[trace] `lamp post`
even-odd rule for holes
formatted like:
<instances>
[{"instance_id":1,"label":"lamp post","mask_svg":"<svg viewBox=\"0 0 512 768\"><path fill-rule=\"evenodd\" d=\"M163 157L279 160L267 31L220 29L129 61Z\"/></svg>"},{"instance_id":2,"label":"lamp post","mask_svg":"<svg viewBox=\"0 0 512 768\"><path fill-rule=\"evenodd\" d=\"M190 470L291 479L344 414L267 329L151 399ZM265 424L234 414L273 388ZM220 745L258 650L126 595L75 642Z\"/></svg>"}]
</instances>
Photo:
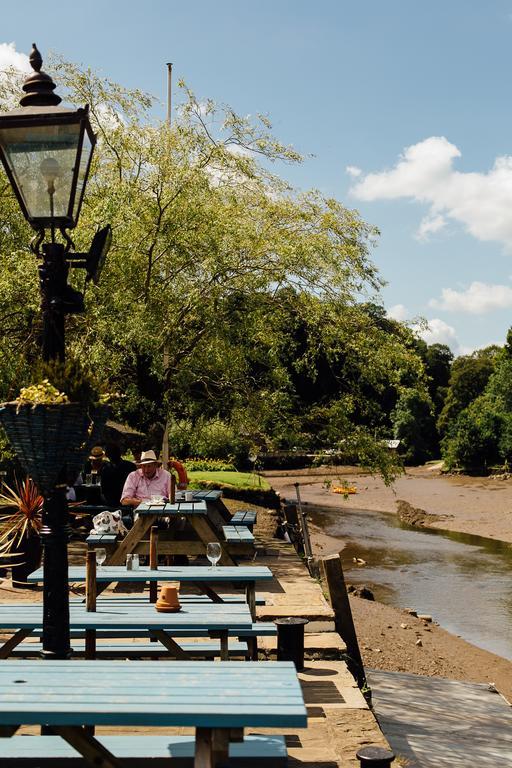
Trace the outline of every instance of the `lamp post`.
<instances>
[{"instance_id":1,"label":"lamp post","mask_svg":"<svg viewBox=\"0 0 512 768\"><path fill-rule=\"evenodd\" d=\"M28 60L34 71L25 81L19 109L0 115L0 158L24 216L36 232L30 247L40 262L38 266L43 324L41 344L43 359L64 361L65 355L65 314L84 312L83 295L67 283L70 266L86 267L89 277L94 277L88 254L69 254L72 242L67 230L76 226L83 198L96 139L89 120L87 107L75 110L58 106L62 99L54 92L56 87L49 75L41 71L42 58L34 43ZM70 536L64 485L59 484L45 494L41 535L44 549L43 656L47 658L68 658L70 654L68 569L67 544ZM56 241L57 231L65 242ZM96 269L100 251L96 249ZM43 243L48 231L50 240Z\"/></svg>"}]
</instances>

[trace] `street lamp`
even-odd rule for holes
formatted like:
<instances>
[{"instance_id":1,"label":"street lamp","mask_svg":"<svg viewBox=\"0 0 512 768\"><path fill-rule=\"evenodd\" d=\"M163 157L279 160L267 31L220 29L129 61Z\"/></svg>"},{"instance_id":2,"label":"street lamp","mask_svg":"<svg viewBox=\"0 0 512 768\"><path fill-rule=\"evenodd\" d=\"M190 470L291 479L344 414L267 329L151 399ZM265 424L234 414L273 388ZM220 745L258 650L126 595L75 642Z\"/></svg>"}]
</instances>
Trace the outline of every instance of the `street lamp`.
<instances>
[{"instance_id":1,"label":"street lamp","mask_svg":"<svg viewBox=\"0 0 512 768\"><path fill-rule=\"evenodd\" d=\"M88 107L75 110L58 106L62 99L54 92L56 86L49 75L41 71L42 58L34 43L29 58L34 73L25 80L19 108L0 116L0 158L25 218L36 231L30 247L38 258L43 325L42 350L44 360L65 360L65 314L84 312L83 294L68 284L69 267L87 268L87 279L94 279L109 246L110 226L98 233L89 254L69 253L73 242L66 230L76 227L82 202L96 139L89 120ZM65 486L61 484L46 492L41 533L44 549L43 657L67 659L70 655L68 568L67 546L69 531ZM65 242L56 241L57 229ZM47 229L50 233L50 242L44 242Z\"/></svg>"}]
</instances>

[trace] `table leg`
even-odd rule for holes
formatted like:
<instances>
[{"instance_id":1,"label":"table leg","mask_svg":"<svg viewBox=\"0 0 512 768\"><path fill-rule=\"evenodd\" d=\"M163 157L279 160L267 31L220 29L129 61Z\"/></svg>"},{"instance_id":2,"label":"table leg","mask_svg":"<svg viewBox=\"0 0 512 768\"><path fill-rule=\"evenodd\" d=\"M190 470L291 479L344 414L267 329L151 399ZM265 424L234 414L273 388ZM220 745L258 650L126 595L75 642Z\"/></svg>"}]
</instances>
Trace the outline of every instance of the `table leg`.
<instances>
[{"instance_id":1,"label":"table leg","mask_svg":"<svg viewBox=\"0 0 512 768\"><path fill-rule=\"evenodd\" d=\"M85 659L96 659L96 629L86 629L85 634Z\"/></svg>"},{"instance_id":2,"label":"table leg","mask_svg":"<svg viewBox=\"0 0 512 768\"><path fill-rule=\"evenodd\" d=\"M215 768L216 765L227 760L229 756L229 729L219 729L201 728L196 728L195 749L194 768Z\"/></svg>"},{"instance_id":3,"label":"table leg","mask_svg":"<svg viewBox=\"0 0 512 768\"><path fill-rule=\"evenodd\" d=\"M150 541L149 564L151 570L158 570L158 526L152 525L150 533ZM156 603L158 592L158 581L150 581L149 588L150 603Z\"/></svg>"},{"instance_id":4,"label":"table leg","mask_svg":"<svg viewBox=\"0 0 512 768\"><path fill-rule=\"evenodd\" d=\"M209 630L209 636L213 638L218 638L220 641L220 657L221 661L229 661L229 634L228 630Z\"/></svg>"},{"instance_id":5,"label":"table leg","mask_svg":"<svg viewBox=\"0 0 512 768\"><path fill-rule=\"evenodd\" d=\"M256 605L255 586L255 582L248 582L245 587L246 599L248 606L250 610L253 621L257 620L256 619Z\"/></svg>"},{"instance_id":6,"label":"table leg","mask_svg":"<svg viewBox=\"0 0 512 768\"><path fill-rule=\"evenodd\" d=\"M150 634L159 640L164 647L177 659L186 659L190 660L190 655L179 646L164 630L156 629L150 630Z\"/></svg>"},{"instance_id":7,"label":"table leg","mask_svg":"<svg viewBox=\"0 0 512 768\"><path fill-rule=\"evenodd\" d=\"M220 544L222 555L221 553L220 564L234 566L236 564L229 554L226 543L219 540L219 536L214 530L206 516L194 514L186 517L191 523L199 538L203 542L206 552L206 547L209 542L217 542Z\"/></svg>"},{"instance_id":8,"label":"table leg","mask_svg":"<svg viewBox=\"0 0 512 768\"><path fill-rule=\"evenodd\" d=\"M92 765L96 768L123 768L123 763L117 758L83 728L76 726L52 726L54 732L59 735L80 753L84 758L87 765Z\"/></svg>"},{"instance_id":9,"label":"table leg","mask_svg":"<svg viewBox=\"0 0 512 768\"><path fill-rule=\"evenodd\" d=\"M257 636L247 638L248 647L251 660L258 661L258 651Z\"/></svg>"},{"instance_id":10,"label":"table leg","mask_svg":"<svg viewBox=\"0 0 512 768\"><path fill-rule=\"evenodd\" d=\"M125 563L126 555L133 552L139 543L155 523L157 519L157 515L144 515L138 517L132 528L125 537L107 559L106 565L122 565Z\"/></svg>"},{"instance_id":11,"label":"table leg","mask_svg":"<svg viewBox=\"0 0 512 768\"><path fill-rule=\"evenodd\" d=\"M221 661L229 661L228 631L220 633L220 655Z\"/></svg>"},{"instance_id":12,"label":"table leg","mask_svg":"<svg viewBox=\"0 0 512 768\"><path fill-rule=\"evenodd\" d=\"M208 585L203 582L190 582L195 586L204 594L205 594L215 603L223 603L225 602L212 587Z\"/></svg>"},{"instance_id":13,"label":"table leg","mask_svg":"<svg viewBox=\"0 0 512 768\"><path fill-rule=\"evenodd\" d=\"M13 634L8 640L4 642L0 648L0 659L4 659L8 658L12 650L27 637L31 635L33 631L33 627L28 629L20 629Z\"/></svg>"}]
</instances>

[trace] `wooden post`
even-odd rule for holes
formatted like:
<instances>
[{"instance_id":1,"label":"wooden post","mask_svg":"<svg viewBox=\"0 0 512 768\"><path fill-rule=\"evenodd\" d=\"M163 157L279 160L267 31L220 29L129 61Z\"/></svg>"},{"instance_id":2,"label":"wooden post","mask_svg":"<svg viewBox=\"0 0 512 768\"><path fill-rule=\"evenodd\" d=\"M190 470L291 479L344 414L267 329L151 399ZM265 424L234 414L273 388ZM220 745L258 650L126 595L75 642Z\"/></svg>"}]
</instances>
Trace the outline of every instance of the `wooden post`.
<instances>
[{"instance_id":1,"label":"wooden post","mask_svg":"<svg viewBox=\"0 0 512 768\"><path fill-rule=\"evenodd\" d=\"M96 553L94 549L87 552L86 569L86 610L94 612L96 609L97 587L96 574Z\"/></svg>"},{"instance_id":2,"label":"wooden post","mask_svg":"<svg viewBox=\"0 0 512 768\"><path fill-rule=\"evenodd\" d=\"M299 520L302 533L304 552L309 566L312 559L312 550L307 521L307 518L303 510L300 494L299 483L294 484L296 490L298 515Z\"/></svg>"},{"instance_id":3,"label":"wooden post","mask_svg":"<svg viewBox=\"0 0 512 768\"><path fill-rule=\"evenodd\" d=\"M156 525L151 527L150 536L149 566L151 570L157 570L158 566L158 528ZM158 582L151 580L149 585L150 597L150 603L156 603L158 591Z\"/></svg>"},{"instance_id":4,"label":"wooden post","mask_svg":"<svg viewBox=\"0 0 512 768\"><path fill-rule=\"evenodd\" d=\"M173 504L175 503L175 499L176 481L174 474L171 472L171 488L170 503Z\"/></svg>"},{"instance_id":5,"label":"wooden post","mask_svg":"<svg viewBox=\"0 0 512 768\"><path fill-rule=\"evenodd\" d=\"M363 687L366 682L365 674L355 629L344 578L340 554L328 556L321 560L329 593L330 601L335 614L335 629L346 643L348 655L348 666L358 683L359 687Z\"/></svg>"},{"instance_id":6,"label":"wooden post","mask_svg":"<svg viewBox=\"0 0 512 768\"><path fill-rule=\"evenodd\" d=\"M86 571L86 610L92 612L96 611L97 588L96 573L97 564L96 561L96 553L94 549L87 552ZM96 631L93 629L86 629L85 636L85 659L94 659L96 655Z\"/></svg>"}]
</instances>

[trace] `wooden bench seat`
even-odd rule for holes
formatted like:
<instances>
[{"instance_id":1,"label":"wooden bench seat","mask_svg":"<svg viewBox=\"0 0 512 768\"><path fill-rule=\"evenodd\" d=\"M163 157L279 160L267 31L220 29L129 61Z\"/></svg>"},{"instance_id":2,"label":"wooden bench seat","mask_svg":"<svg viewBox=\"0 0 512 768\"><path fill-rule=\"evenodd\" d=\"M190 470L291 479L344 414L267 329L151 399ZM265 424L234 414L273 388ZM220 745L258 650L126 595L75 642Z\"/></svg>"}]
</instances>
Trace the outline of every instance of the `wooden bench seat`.
<instances>
[{"instance_id":1,"label":"wooden bench seat","mask_svg":"<svg viewBox=\"0 0 512 768\"><path fill-rule=\"evenodd\" d=\"M250 637L277 636L277 626L272 622L255 622L250 629L238 630L231 630L228 634L232 637ZM104 638L148 638L148 632L143 630L97 630L96 635L97 639ZM190 630L173 630L173 638L208 637L208 632L204 629L198 629L192 634ZM71 630L70 634L72 639L85 639L85 630ZM38 628L33 634L33 636L41 635L42 629Z\"/></svg>"},{"instance_id":2,"label":"wooden bench seat","mask_svg":"<svg viewBox=\"0 0 512 768\"><path fill-rule=\"evenodd\" d=\"M254 545L254 534L244 525L227 525L223 527L223 532L226 542L231 545L233 544Z\"/></svg>"},{"instance_id":3,"label":"wooden bench seat","mask_svg":"<svg viewBox=\"0 0 512 768\"><path fill-rule=\"evenodd\" d=\"M159 643L153 643L148 641L133 643L97 643L96 648L96 658L120 659L135 658L158 658L167 656L166 649ZM220 643L217 639L205 642L179 642L180 647L188 653L191 657L205 659L220 657ZM11 652L11 657L25 658L38 657L42 649L42 643L27 640L15 647ZM240 657L248 659L250 655L247 641L229 640L228 649L230 658ZM85 641L72 639L73 656L78 658L85 656Z\"/></svg>"},{"instance_id":4,"label":"wooden bench seat","mask_svg":"<svg viewBox=\"0 0 512 768\"><path fill-rule=\"evenodd\" d=\"M257 520L257 512L254 510L239 510L233 514L230 523L232 525L244 525L252 532Z\"/></svg>"},{"instance_id":5,"label":"wooden bench seat","mask_svg":"<svg viewBox=\"0 0 512 768\"><path fill-rule=\"evenodd\" d=\"M99 534L95 533L89 535L86 540L88 547L93 548L106 547L106 548L115 546L117 542L117 534L105 533Z\"/></svg>"},{"instance_id":6,"label":"wooden bench seat","mask_svg":"<svg viewBox=\"0 0 512 768\"><path fill-rule=\"evenodd\" d=\"M98 603L111 602L120 602L124 600L129 600L132 602L140 602L146 604L148 601L147 591L146 594L141 595L125 594L127 595L117 594L102 595L98 597ZM211 599L208 595L188 594L180 594L179 597L181 603L185 604L190 603L211 603ZM236 604L247 602L244 594L231 594L229 595L219 595L225 603ZM83 603L86 599L82 597L70 598L70 603ZM266 605L265 599L261 597L255 597L255 605Z\"/></svg>"},{"instance_id":7,"label":"wooden bench seat","mask_svg":"<svg viewBox=\"0 0 512 768\"><path fill-rule=\"evenodd\" d=\"M192 768L195 746L194 736L175 736L153 734L149 735L132 735L96 736L97 740L128 768L164 768L169 765L173 768ZM2 740L1 747L2 751L1 764L2 768L27 768L35 766L43 768L85 768L89 764L66 742L58 736L48 735L20 735ZM229 744L230 768L265 765L270 767L286 765L287 751L284 736L247 735L243 742Z\"/></svg>"}]
</instances>

